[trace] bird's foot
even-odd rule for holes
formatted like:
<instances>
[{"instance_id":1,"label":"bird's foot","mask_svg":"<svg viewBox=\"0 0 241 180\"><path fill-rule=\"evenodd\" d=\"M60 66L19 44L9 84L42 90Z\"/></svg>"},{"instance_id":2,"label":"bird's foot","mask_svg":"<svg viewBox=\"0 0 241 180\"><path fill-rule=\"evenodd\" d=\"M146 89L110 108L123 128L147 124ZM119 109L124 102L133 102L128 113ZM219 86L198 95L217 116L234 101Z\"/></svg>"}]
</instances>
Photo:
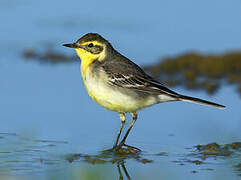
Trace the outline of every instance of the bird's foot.
<instances>
[{"instance_id":1,"label":"bird's foot","mask_svg":"<svg viewBox=\"0 0 241 180\"><path fill-rule=\"evenodd\" d=\"M113 147L113 152L121 154L134 154L139 153L142 151L138 148L133 146L127 145L125 143L121 143L117 146Z\"/></svg>"}]
</instances>

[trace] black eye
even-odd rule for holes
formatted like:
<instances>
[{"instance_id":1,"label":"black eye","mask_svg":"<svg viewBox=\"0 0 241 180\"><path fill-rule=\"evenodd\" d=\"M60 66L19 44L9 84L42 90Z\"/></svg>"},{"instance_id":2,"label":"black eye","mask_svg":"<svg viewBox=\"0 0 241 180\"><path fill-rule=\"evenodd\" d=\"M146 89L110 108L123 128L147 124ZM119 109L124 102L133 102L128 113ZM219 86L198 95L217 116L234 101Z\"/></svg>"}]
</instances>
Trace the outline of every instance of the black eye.
<instances>
[{"instance_id":1,"label":"black eye","mask_svg":"<svg viewBox=\"0 0 241 180\"><path fill-rule=\"evenodd\" d=\"M90 48L94 46L93 43L91 43L87 45L89 46L87 47L91 47Z\"/></svg>"}]
</instances>

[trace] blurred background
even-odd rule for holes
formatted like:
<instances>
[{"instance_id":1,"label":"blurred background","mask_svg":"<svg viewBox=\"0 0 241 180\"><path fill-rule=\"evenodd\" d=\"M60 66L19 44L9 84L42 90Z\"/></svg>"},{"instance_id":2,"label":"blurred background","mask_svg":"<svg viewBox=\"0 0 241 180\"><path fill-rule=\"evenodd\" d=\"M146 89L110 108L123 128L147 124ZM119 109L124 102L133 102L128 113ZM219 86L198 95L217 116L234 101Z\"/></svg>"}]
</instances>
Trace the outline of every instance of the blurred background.
<instances>
[{"instance_id":1,"label":"blurred background","mask_svg":"<svg viewBox=\"0 0 241 180\"><path fill-rule=\"evenodd\" d=\"M131 1L82 1L78 0L64 1L0 0L0 13L1 27L0 40L0 117L1 121L0 130L0 179L117 179L122 177L136 179L238 179L241 174L241 160L240 151L241 131L240 95L241 87L241 21L241 2L237 0L194 1L189 0L177 1L157 1L151 0L144 2L135 0ZM205 99L226 105L226 109L222 110L184 102L168 103L161 104L142 110L139 114L139 118L126 142L143 150L141 156L125 157L120 161L116 161L115 157L103 156L99 152L112 147L121 123L118 114L104 109L98 105L88 96L81 79L79 66L81 61L75 56L73 49L63 48L62 44L73 42L88 32L97 32L110 41L117 50L173 89L180 93ZM203 149L194 146L202 145Z\"/></svg>"}]
</instances>

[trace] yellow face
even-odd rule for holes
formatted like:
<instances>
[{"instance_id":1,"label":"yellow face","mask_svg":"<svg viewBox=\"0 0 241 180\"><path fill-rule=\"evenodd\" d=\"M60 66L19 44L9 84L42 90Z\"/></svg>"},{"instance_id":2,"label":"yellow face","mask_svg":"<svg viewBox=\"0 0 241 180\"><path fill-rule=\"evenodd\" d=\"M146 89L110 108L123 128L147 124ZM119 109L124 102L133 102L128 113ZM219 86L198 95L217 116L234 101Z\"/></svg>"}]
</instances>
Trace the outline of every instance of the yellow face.
<instances>
[{"instance_id":1,"label":"yellow face","mask_svg":"<svg viewBox=\"0 0 241 180\"><path fill-rule=\"evenodd\" d=\"M101 42L93 41L87 41L89 42L80 43L82 44L76 43L77 47L78 46L75 50L78 56L80 57L81 61L81 67L85 69L86 68L94 61L96 60L101 61L105 58L106 54L106 48L105 44L99 43Z\"/></svg>"}]
</instances>

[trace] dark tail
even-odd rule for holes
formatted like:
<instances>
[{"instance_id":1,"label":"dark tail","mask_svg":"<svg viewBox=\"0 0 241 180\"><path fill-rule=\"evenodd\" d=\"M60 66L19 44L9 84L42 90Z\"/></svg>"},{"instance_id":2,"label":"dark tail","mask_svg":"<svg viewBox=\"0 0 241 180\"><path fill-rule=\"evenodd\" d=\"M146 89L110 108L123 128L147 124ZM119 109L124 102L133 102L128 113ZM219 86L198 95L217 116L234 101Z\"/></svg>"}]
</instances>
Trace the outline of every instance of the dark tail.
<instances>
[{"instance_id":1,"label":"dark tail","mask_svg":"<svg viewBox=\"0 0 241 180\"><path fill-rule=\"evenodd\" d=\"M218 108L223 109L226 107L224 106L219 104L204 100L197 98L187 96L181 95L179 96L180 100L191 102L200 104L212 106Z\"/></svg>"}]
</instances>

